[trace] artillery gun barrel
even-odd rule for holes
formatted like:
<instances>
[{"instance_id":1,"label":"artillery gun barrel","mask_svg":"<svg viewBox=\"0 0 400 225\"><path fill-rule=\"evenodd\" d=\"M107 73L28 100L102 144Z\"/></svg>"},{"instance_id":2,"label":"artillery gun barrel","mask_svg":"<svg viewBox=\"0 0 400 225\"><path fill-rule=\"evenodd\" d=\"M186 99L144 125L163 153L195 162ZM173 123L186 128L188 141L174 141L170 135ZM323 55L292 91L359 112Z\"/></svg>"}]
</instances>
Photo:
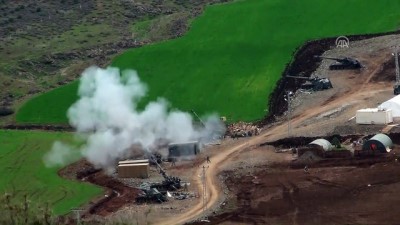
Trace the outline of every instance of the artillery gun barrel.
<instances>
[{"instance_id":1,"label":"artillery gun barrel","mask_svg":"<svg viewBox=\"0 0 400 225\"><path fill-rule=\"evenodd\" d=\"M195 111L192 109L191 112L193 113L203 126L205 126L205 124Z\"/></svg>"},{"instance_id":2,"label":"artillery gun barrel","mask_svg":"<svg viewBox=\"0 0 400 225\"><path fill-rule=\"evenodd\" d=\"M166 174L165 170L163 169L157 161L156 157L152 154L151 153L147 153L147 155L150 161L155 164L158 169L159 169L159 173L165 178L163 179L167 179L169 177Z\"/></svg>"},{"instance_id":3,"label":"artillery gun barrel","mask_svg":"<svg viewBox=\"0 0 400 225\"><path fill-rule=\"evenodd\" d=\"M165 171L166 170L162 170L164 169L159 165L157 161L155 159L155 162L154 162L157 167L158 168L160 172L159 172L163 177L164 179L168 179L168 177Z\"/></svg>"}]
</instances>

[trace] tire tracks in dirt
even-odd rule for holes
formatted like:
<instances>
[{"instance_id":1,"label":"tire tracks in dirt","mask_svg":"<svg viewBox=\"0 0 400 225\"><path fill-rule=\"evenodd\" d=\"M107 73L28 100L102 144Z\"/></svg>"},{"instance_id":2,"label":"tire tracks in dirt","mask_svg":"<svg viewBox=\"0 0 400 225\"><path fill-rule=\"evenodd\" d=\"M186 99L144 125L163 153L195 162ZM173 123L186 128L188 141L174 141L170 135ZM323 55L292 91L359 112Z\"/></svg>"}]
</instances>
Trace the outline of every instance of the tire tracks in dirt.
<instances>
[{"instance_id":1,"label":"tire tracks in dirt","mask_svg":"<svg viewBox=\"0 0 400 225\"><path fill-rule=\"evenodd\" d=\"M217 155L213 156L212 163L209 164L209 167L206 171L206 183L208 191L207 201L207 208L213 207L217 202L219 198L221 190L219 188L217 177L217 172L220 167L225 161L229 159L229 155L233 154L249 145L246 141L245 143L241 143L230 149L227 148L221 151ZM203 205L201 201L200 201L188 211L175 217L161 223L161 224L170 225L182 224L186 222L194 219L198 217L202 214L203 210ZM200 176L196 176L195 182L200 191L202 188L202 184ZM202 165L196 170L195 174L202 174Z\"/></svg>"}]
</instances>

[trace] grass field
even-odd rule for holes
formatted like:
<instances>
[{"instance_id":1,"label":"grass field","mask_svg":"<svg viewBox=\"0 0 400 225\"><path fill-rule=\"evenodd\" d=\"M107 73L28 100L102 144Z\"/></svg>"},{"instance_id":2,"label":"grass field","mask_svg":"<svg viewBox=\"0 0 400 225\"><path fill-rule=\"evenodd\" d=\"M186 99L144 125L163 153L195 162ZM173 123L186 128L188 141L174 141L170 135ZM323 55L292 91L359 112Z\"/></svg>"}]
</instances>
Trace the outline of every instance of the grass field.
<instances>
[{"instance_id":1,"label":"grass field","mask_svg":"<svg viewBox=\"0 0 400 225\"><path fill-rule=\"evenodd\" d=\"M145 101L153 100L160 96L167 98L173 106L182 110L194 109L199 114L215 111L233 121L241 120L252 121L262 118L268 107L267 100L286 65L290 61L294 50L307 40L334 36L392 31L398 28L400 20L400 2L392 0L334 0L304 0L300 1L284 0L249 0L208 7L204 13L192 23L190 31L181 38L127 51L115 59L111 65L125 69L129 68L136 69L143 80L149 84L150 92ZM63 123L67 122L64 110L73 103L77 83L65 86L33 99L21 108L17 115L17 122L48 123Z\"/></svg>"},{"instance_id":2,"label":"grass field","mask_svg":"<svg viewBox=\"0 0 400 225\"><path fill-rule=\"evenodd\" d=\"M88 184L63 179L57 175L58 168L46 168L41 157L50 150L53 141L58 140L68 142L72 142L72 135L67 133L31 131L10 131L0 130L0 171L1 175L0 184L0 193L15 193L17 199L22 199L23 195L27 194L32 203L43 206L47 203L49 203L55 214L62 214L70 212L71 208L78 207L87 202L93 197L102 193L102 189Z\"/></svg>"},{"instance_id":3,"label":"grass field","mask_svg":"<svg viewBox=\"0 0 400 225\"><path fill-rule=\"evenodd\" d=\"M29 101L25 104L22 107L17 113L16 118L18 122L48 123L58 124L67 122L66 114L68 109L73 102L77 100L78 82L74 82L38 96ZM57 95L61 99L54 99ZM31 111L35 109L35 112Z\"/></svg>"}]
</instances>

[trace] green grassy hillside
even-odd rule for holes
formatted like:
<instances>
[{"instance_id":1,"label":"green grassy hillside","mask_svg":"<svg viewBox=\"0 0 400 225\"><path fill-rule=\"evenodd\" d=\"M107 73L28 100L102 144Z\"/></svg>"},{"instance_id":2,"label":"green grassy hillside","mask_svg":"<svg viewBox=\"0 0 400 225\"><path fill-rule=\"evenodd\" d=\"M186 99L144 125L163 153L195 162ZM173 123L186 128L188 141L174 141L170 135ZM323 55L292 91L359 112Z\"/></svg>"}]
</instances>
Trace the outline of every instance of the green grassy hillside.
<instances>
[{"instance_id":1,"label":"green grassy hillside","mask_svg":"<svg viewBox=\"0 0 400 225\"><path fill-rule=\"evenodd\" d=\"M16 118L18 122L48 123L58 124L63 123L67 123L67 119L66 117L67 111L71 104L76 101L78 97L77 93L78 89L78 82L74 82L48 92L33 98L22 106L21 110L18 111Z\"/></svg>"},{"instance_id":2,"label":"green grassy hillside","mask_svg":"<svg viewBox=\"0 0 400 225\"><path fill-rule=\"evenodd\" d=\"M61 168L46 168L43 162L43 155L49 151L53 142L57 140L69 142L72 140L72 135L67 133L30 131L10 131L0 130L0 171L1 175L0 184L0 193L14 193L17 199L22 199L24 194L27 194L30 201L40 206L44 206L48 202L56 215L70 212L71 208L78 207L102 192L102 189L88 184L63 179L57 175L57 171Z\"/></svg>"},{"instance_id":3,"label":"green grassy hillside","mask_svg":"<svg viewBox=\"0 0 400 225\"><path fill-rule=\"evenodd\" d=\"M174 107L184 110L193 109L200 114L215 111L233 121L237 120L252 121L261 118L266 112L269 96L286 65L291 59L294 50L307 40L334 36L392 31L398 27L400 20L400 2L392 0L304 0L300 1L286 0L249 0L208 7L202 16L194 21L189 32L181 38L127 51L115 59L112 65L125 69L129 68L136 69L143 80L149 84L150 92L146 100L153 100L160 96L167 98ZM61 123L66 122L65 112L57 109L65 109L72 104L76 93L61 90L74 88L67 86L30 100L17 114L17 122L52 123ZM50 106L58 110L49 110ZM44 103L49 107L43 107Z\"/></svg>"}]
</instances>

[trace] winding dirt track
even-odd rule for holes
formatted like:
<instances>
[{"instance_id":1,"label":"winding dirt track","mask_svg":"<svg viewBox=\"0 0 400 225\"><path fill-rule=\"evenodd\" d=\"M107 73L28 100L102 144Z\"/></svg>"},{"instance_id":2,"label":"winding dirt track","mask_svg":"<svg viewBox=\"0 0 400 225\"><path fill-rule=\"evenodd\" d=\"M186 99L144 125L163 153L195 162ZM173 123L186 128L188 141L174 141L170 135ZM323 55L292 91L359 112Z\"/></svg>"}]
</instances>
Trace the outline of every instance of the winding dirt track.
<instances>
[{"instance_id":1,"label":"winding dirt track","mask_svg":"<svg viewBox=\"0 0 400 225\"><path fill-rule=\"evenodd\" d=\"M261 134L262 135L247 139L247 142L243 142L238 144L231 148L227 148L219 151L217 155L213 156L213 160L206 172L206 183L208 191L207 201L207 208L213 207L217 203L219 196L221 192L220 188L218 184L217 176L219 172L219 167L225 163L233 154L238 153L242 150L249 146L258 145L270 139L272 140L275 136L284 134L286 131L286 123L275 127ZM194 206L188 211L176 217L162 223L162 224L169 225L182 224L193 219L194 219L202 214L203 206L201 201ZM300 116L297 120L292 122L293 125L302 121L312 116L313 115L309 115L305 116ZM202 188L201 180L196 175L196 184L198 185L198 189L201 190ZM199 167L195 174L201 174L203 168Z\"/></svg>"},{"instance_id":2,"label":"winding dirt track","mask_svg":"<svg viewBox=\"0 0 400 225\"><path fill-rule=\"evenodd\" d=\"M241 143L232 148L223 150L217 155L213 156L213 160L206 172L206 183L208 191L207 201L207 208L213 207L218 200L220 192L220 190L217 179L218 169L219 165L223 164L224 161L230 157L228 156L244 148L248 144L244 143ZM196 218L201 214L203 209L203 205L200 200L199 203L195 205L188 211L176 217L172 218L166 221L160 224L170 225L181 224ZM196 175L200 175L202 172L202 167L198 167L200 168L195 172L196 180L196 186L197 184L200 191L202 188L201 178Z\"/></svg>"},{"instance_id":3,"label":"winding dirt track","mask_svg":"<svg viewBox=\"0 0 400 225\"><path fill-rule=\"evenodd\" d=\"M233 146L219 150L217 154L213 156L212 162L206 172L206 183L208 192L207 201L207 208L210 208L216 205L222 192L219 184L218 178L219 168L231 158L235 154L240 154L240 152L250 146L257 146L262 143L280 138L287 134L287 124L283 123L261 133L261 135L249 138L239 142ZM317 116L322 113L339 107L343 104L353 100L369 96L372 96L378 92L386 91L392 87L383 87L381 85L370 83L371 78L375 75L378 70L373 70L364 82L360 83L358 88L354 88L349 92L342 94L325 105L312 107L302 113L294 118L291 123L293 127L295 127L304 121L313 117ZM184 223L200 217L203 211L203 203L200 201L188 211L181 214L173 218L170 218L160 223L162 224L169 225L183 224ZM202 173L201 165L195 172L196 181L199 190L202 190L202 186L201 179L198 175Z\"/></svg>"}]
</instances>

